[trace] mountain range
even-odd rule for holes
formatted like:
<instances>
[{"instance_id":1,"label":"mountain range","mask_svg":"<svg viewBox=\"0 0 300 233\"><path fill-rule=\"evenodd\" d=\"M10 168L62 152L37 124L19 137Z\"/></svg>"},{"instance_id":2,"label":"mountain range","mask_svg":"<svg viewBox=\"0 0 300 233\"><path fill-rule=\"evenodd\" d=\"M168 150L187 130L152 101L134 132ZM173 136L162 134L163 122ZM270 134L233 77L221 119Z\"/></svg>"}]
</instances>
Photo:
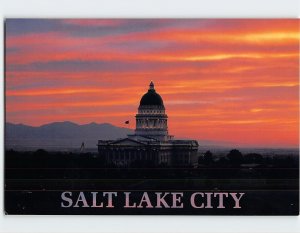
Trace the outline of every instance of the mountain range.
<instances>
[{"instance_id":1,"label":"mountain range","mask_svg":"<svg viewBox=\"0 0 300 233\"><path fill-rule=\"evenodd\" d=\"M35 127L22 124L5 123L5 133L6 149L15 148L43 148L47 149L66 148L80 148L83 141L86 148L96 148L97 141L103 139L116 139L125 137L129 134L133 134L133 130L121 127L117 127L108 123L97 124L93 122L88 124L79 125L72 122L67 121L63 122L55 122Z\"/></svg>"},{"instance_id":2,"label":"mountain range","mask_svg":"<svg viewBox=\"0 0 300 233\"><path fill-rule=\"evenodd\" d=\"M15 124L7 122L5 126L5 143L6 149L34 150L42 148L48 150L66 150L79 149L84 141L85 148L87 148L91 151L97 150L97 144L98 140L112 140L125 137L129 134L133 134L135 132L131 129L122 127L118 127L108 123L92 123L80 125L69 121L62 122L54 122L36 127L22 124ZM216 147L214 146L222 143L218 142L206 140L202 140L200 143L203 150L207 147L211 148L211 146ZM189 139L187 138L176 138L179 139ZM206 144L206 147L202 146Z\"/></svg>"}]
</instances>

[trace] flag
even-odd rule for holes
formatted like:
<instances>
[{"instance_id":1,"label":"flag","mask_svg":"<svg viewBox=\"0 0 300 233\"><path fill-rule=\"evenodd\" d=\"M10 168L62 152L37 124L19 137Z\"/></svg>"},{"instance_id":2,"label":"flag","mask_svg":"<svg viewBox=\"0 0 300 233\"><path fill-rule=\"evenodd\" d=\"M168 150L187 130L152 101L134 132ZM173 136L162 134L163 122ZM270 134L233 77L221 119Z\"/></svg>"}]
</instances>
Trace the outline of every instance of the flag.
<instances>
[{"instance_id":1,"label":"flag","mask_svg":"<svg viewBox=\"0 0 300 233\"><path fill-rule=\"evenodd\" d=\"M80 152L83 152L85 148L85 145L83 141L80 148Z\"/></svg>"},{"instance_id":2,"label":"flag","mask_svg":"<svg viewBox=\"0 0 300 233\"><path fill-rule=\"evenodd\" d=\"M125 124L129 124L129 120L127 120L126 122L125 120Z\"/></svg>"}]
</instances>

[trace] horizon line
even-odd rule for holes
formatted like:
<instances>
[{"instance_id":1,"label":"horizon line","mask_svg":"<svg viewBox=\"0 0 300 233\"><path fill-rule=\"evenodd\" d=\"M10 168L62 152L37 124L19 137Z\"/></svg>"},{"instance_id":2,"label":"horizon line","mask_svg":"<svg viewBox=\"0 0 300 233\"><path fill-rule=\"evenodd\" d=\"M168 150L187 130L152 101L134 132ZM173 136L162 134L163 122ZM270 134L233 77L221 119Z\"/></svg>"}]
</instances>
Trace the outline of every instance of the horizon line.
<instances>
[{"instance_id":1,"label":"horizon line","mask_svg":"<svg viewBox=\"0 0 300 233\"><path fill-rule=\"evenodd\" d=\"M263 145L265 146L257 145L237 145L234 142L222 141L218 144L219 141L216 141L212 139L197 139L195 140L199 142L208 141L212 143L217 143L212 145L208 144L202 144L202 146L209 147L233 148L238 149L288 149L299 150L299 145L293 146L277 146L275 147L271 145ZM106 122L98 123L93 121L93 122L82 124L77 123L73 121L66 120L64 121L57 121L45 123L38 126L35 126L27 124L21 123L14 123L6 121L5 120L5 124L22 125L37 128L47 125L57 123L71 123L80 126L95 124L102 125L107 124L118 128L122 128L135 131L133 130L135 129L125 127L117 126L111 123ZM181 136L175 138L185 138L186 140L186 137L179 137ZM221 145L223 144L230 144L228 145Z\"/></svg>"}]
</instances>

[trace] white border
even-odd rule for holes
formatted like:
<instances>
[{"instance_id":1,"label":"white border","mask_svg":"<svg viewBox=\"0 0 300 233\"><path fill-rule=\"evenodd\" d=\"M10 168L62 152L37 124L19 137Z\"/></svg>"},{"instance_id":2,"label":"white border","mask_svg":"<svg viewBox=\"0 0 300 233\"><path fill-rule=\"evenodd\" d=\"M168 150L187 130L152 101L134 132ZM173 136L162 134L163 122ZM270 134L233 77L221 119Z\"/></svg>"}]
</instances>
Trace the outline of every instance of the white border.
<instances>
[{"instance_id":1,"label":"white border","mask_svg":"<svg viewBox=\"0 0 300 233\"><path fill-rule=\"evenodd\" d=\"M146 18L226 18L270 18L274 17L281 18L299 18L300 12L300 0L209 0L205 1L199 0L113 0L106 1L102 0L22 0L0 0L0 13L2 20L0 27L0 35L3 44L3 19L9 17L17 17L44 18L48 17L63 18ZM247 217L187 216L3 216L3 180L1 175L0 184L0 232L77 232L133 232L186 232L229 232L233 233L238 232L300 232L300 224L299 217ZM2 79L0 83L0 102L3 104L3 46L1 46L2 52L0 59L0 68ZM3 134L0 134L1 148L0 170L3 171ZM3 132L3 105L1 105L1 112L0 116L1 126L0 131Z\"/></svg>"},{"instance_id":2,"label":"white border","mask_svg":"<svg viewBox=\"0 0 300 233\"><path fill-rule=\"evenodd\" d=\"M204 18L208 17L212 18L233 17L237 18L256 17L262 18L283 17L295 17L299 16L300 6L299 0L208 0L133 0L68 0L0 0L2 6L3 16L8 17L77 17L90 18L94 17L99 18L119 18L124 17L129 18L133 17L138 18L144 18L159 17L166 18L170 17L189 18L196 17Z\"/></svg>"}]
</instances>

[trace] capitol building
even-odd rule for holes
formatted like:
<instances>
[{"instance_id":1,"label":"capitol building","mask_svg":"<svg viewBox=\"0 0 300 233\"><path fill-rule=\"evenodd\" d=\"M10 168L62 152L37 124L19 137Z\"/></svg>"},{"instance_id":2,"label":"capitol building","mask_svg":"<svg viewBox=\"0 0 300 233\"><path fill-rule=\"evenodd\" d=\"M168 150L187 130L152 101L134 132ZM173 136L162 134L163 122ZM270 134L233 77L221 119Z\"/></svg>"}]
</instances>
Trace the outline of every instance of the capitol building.
<instances>
[{"instance_id":1,"label":"capitol building","mask_svg":"<svg viewBox=\"0 0 300 233\"><path fill-rule=\"evenodd\" d=\"M154 166L165 166L176 167L193 166L197 161L198 142L195 140L178 140L174 139L174 136L169 135L168 128L168 118L162 97L155 91L154 84L151 80L148 91L142 96L136 117L136 126L135 133L124 138L115 140L98 140L98 151L100 155L104 157L107 164L113 164L119 167L130 167L133 163L138 164L139 162L148 163Z\"/></svg>"}]
</instances>

